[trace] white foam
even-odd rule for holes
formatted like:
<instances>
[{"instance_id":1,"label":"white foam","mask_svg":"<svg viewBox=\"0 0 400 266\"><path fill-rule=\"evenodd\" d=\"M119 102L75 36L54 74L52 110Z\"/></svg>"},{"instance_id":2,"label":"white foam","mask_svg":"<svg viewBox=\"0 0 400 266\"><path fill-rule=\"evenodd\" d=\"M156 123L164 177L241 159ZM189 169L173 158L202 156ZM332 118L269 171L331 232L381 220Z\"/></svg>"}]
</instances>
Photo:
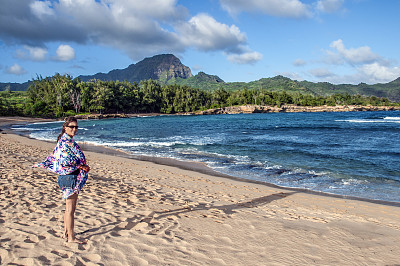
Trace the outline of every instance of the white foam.
<instances>
[{"instance_id":1,"label":"white foam","mask_svg":"<svg viewBox=\"0 0 400 266\"><path fill-rule=\"evenodd\" d=\"M53 137L55 136L47 136L42 134L40 135L32 133L29 136L32 138L45 141L54 141L57 140Z\"/></svg>"},{"instance_id":2,"label":"white foam","mask_svg":"<svg viewBox=\"0 0 400 266\"><path fill-rule=\"evenodd\" d=\"M186 143L177 141L169 142L153 142L149 141L151 142L143 143L145 147L146 146L161 147L168 147L178 144L184 144Z\"/></svg>"},{"instance_id":3,"label":"white foam","mask_svg":"<svg viewBox=\"0 0 400 266\"><path fill-rule=\"evenodd\" d=\"M372 119L352 119L348 120L334 120L337 122L342 122L359 123L400 123L400 118L399 120L393 119L382 119L378 120Z\"/></svg>"},{"instance_id":4,"label":"white foam","mask_svg":"<svg viewBox=\"0 0 400 266\"><path fill-rule=\"evenodd\" d=\"M367 184L370 183L366 180L364 180L351 178L349 179L342 179L341 181L342 185L346 186L353 185Z\"/></svg>"},{"instance_id":5,"label":"white foam","mask_svg":"<svg viewBox=\"0 0 400 266\"><path fill-rule=\"evenodd\" d=\"M62 121L52 121L50 122L36 122L31 124L35 125L48 124L53 124L60 123L60 124L64 122Z\"/></svg>"},{"instance_id":6,"label":"white foam","mask_svg":"<svg viewBox=\"0 0 400 266\"><path fill-rule=\"evenodd\" d=\"M384 120L396 120L400 121L400 117L385 117Z\"/></svg>"},{"instance_id":7,"label":"white foam","mask_svg":"<svg viewBox=\"0 0 400 266\"><path fill-rule=\"evenodd\" d=\"M283 169L283 166L279 165L274 165L270 166L265 166L264 168L267 170L276 170Z\"/></svg>"},{"instance_id":8,"label":"white foam","mask_svg":"<svg viewBox=\"0 0 400 266\"><path fill-rule=\"evenodd\" d=\"M109 142L95 141L91 141L81 140L84 142L88 144L90 144L100 146L118 147L131 147L140 146L144 146L142 142Z\"/></svg>"},{"instance_id":9,"label":"white foam","mask_svg":"<svg viewBox=\"0 0 400 266\"><path fill-rule=\"evenodd\" d=\"M20 127L13 127L10 129L18 131L43 131L43 129L34 128Z\"/></svg>"}]
</instances>

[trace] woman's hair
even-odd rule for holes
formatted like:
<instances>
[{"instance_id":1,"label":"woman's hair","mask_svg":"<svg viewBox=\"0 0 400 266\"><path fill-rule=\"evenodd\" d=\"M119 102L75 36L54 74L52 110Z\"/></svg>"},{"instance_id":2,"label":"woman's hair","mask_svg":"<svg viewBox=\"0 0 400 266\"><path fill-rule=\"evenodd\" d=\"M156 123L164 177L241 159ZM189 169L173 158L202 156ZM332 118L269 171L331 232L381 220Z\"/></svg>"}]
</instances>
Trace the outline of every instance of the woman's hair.
<instances>
[{"instance_id":1,"label":"woman's hair","mask_svg":"<svg viewBox=\"0 0 400 266\"><path fill-rule=\"evenodd\" d=\"M66 127L72 122L77 122L77 119L74 117L68 117L64 119L66 120L65 121L63 125L62 130L60 134L57 139L57 143L61 137L65 132L65 127Z\"/></svg>"}]
</instances>

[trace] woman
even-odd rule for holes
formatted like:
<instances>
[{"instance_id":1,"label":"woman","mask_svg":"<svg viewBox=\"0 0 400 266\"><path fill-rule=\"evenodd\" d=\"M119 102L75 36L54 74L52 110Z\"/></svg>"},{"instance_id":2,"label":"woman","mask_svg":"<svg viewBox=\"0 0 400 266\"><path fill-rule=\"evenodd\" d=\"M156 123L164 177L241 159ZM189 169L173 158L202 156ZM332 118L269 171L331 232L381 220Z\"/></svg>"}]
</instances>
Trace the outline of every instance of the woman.
<instances>
[{"instance_id":1,"label":"woman","mask_svg":"<svg viewBox=\"0 0 400 266\"><path fill-rule=\"evenodd\" d=\"M66 207L64 215L64 233L63 238L66 238L68 242L80 243L81 244L86 242L76 238L74 231L74 215L77 203L78 195L86 182L90 168L86 163L85 156L77 143L73 139L77 132L78 128L77 119L74 117L69 117L65 119L61 133L57 139L57 144L51 155L43 162L36 165L35 167L42 167L59 174L58 183L62 192L62 196L66 201Z\"/></svg>"}]
</instances>

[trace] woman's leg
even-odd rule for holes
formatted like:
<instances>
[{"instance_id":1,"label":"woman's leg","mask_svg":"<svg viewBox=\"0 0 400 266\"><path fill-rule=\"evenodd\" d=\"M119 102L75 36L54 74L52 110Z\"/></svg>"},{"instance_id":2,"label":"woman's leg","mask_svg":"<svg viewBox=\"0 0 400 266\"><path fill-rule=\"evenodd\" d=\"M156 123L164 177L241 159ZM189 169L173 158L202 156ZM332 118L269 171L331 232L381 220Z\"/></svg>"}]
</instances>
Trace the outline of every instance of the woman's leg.
<instances>
[{"instance_id":1,"label":"woman's leg","mask_svg":"<svg viewBox=\"0 0 400 266\"><path fill-rule=\"evenodd\" d=\"M66 207L65 211L64 218L65 233L68 239L68 242L84 243L84 241L79 241L81 240L76 239L74 231L74 215L76 208L78 196L78 194L74 194L67 199L66 200Z\"/></svg>"}]
</instances>

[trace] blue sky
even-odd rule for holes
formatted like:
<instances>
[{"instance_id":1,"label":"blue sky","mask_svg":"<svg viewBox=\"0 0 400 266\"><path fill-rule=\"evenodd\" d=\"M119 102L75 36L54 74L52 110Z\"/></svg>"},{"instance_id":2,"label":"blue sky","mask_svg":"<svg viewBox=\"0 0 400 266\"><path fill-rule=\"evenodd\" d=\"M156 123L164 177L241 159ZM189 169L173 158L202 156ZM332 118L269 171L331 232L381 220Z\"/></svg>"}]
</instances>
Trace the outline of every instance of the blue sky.
<instances>
[{"instance_id":1,"label":"blue sky","mask_svg":"<svg viewBox=\"0 0 400 266\"><path fill-rule=\"evenodd\" d=\"M183 64L191 68L193 74L203 71L208 74L217 75L227 82L246 82L281 75L297 80L324 81L336 84L345 83L357 84L361 82L371 84L388 82L400 77L399 29L400 23L400 0L253 0L98 0L1 0L0 13L0 82L23 82L34 79L38 74L44 77L52 76L56 73L69 74L74 77L125 68L129 65L158 54L171 53L180 58Z\"/></svg>"}]
</instances>

